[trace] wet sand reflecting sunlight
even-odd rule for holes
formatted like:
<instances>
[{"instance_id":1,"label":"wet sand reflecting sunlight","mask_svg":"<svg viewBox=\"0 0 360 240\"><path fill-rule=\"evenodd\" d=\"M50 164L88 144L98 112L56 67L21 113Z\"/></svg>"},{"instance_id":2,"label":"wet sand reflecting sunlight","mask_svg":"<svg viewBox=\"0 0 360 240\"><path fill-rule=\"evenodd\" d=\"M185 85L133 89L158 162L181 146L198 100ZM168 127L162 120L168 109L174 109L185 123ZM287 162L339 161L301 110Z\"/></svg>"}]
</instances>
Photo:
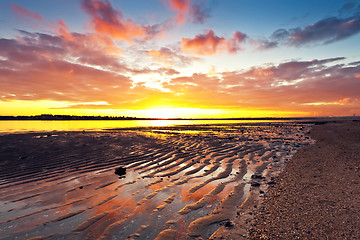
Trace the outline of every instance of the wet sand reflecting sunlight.
<instances>
[{"instance_id":1,"label":"wet sand reflecting sunlight","mask_svg":"<svg viewBox=\"0 0 360 240\"><path fill-rule=\"evenodd\" d=\"M101 131L12 134L0 136L1 159L0 186L0 239L94 239L193 239L197 237L210 238L219 227L240 214L240 206L253 195L260 197L275 176L299 148L313 142L305 134L310 128L310 124L284 123L252 123L212 125L157 126L138 128L129 128ZM115 175L115 169L121 166L126 168L126 174L122 176Z\"/></svg>"}]
</instances>

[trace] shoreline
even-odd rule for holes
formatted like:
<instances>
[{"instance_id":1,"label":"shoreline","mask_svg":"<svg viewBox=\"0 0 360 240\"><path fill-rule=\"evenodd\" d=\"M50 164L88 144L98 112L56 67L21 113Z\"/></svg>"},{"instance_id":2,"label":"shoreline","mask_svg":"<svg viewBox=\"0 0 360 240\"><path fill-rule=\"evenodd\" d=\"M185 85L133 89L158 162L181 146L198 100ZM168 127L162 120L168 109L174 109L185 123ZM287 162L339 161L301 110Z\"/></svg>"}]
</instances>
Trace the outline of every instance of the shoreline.
<instances>
[{"instance_id":1,"label":"shoreline","mask_svg":"<svg viewBox=\"0 0 360 240\"><path fill-rule=\"evenodd\" d=\"M288 164L285 169L274 181L274 185L270 187L260 206L257 210L248 230L248 239L255 239L360 239L360 230L359 226L360 214L360 121L345 121L344 122L328 123L313 126L310 135L317 142L299 150Z\"/></svg>"}]
</instances>

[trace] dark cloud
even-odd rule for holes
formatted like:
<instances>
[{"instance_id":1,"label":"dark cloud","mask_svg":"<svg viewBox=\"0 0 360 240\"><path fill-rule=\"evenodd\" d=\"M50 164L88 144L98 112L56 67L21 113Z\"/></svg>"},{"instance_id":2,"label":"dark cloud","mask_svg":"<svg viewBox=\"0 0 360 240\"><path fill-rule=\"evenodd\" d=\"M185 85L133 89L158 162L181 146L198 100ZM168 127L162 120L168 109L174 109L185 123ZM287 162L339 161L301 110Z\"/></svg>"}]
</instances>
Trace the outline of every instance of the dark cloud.
<instances>
[{"instance_id":1,"label":"dark cloud","mask_svg":"<svg viewBox=\"0 0 360 240\"><path fill-rule=\"evenodd\" d=\"M304 28L298 28L290 30L290 34L287 43L290 45L299 47L304 45L313 44L327 44L342 40L350 37L359 33L360 31L360 16L354 16L352 17L343 19L335 17L326 18Z\"/></svg>"},{"instance_id":2,"label":"dark cloud","mask_svg":"<svg viewBox=\"0 0 360 240\"><path fill-rule=\"evenodd\" d=\"M355 2L350 2L346 4L339 10L340 16L329 17L320 20L314 23L304 27L300 27L289 29L278 29L272 33L270 37L267 39L258 40L259 48L263 50L270 49L282 45L301 47L310 45L323 45L332 43L352 37L360 32L360 4L357 9Z\"/></svg>"},{"instance_id":3,"label":"dark cloud","mask_svg":"<svg viewBox=\"0 0 360 240\"><path fill-rule=\"evenodd\" d=\"M324 44L328 44L346 39L352 37L360 32L360 14L354 14L350 17L343 18L339 17L331 17L323 19L314 23L303 28L300 27L286 30L287 29L279 29L273 32L273 33L269 38L269 40L259 41L264 46L261 48L265 49L273 47L281 44L298 47L309 45ZM354 8L353 4L349 4L342 7L345 9Z\"/></svg>"},{"instance_id":4,"label":"dark cloud","mask_svg":"<svg viewBox=\"0 0 360 240\"><path fill-rule=\"evenodd\" d=\"M272 41L278 41L276 42L283 41L284 39L288 39L290 35L289 31L288 31L284 29L279 29L272 33L272 36L271 34L270 38Z\"/></svg>"},{"instance_id":5,"label":"dark cloud","mask_svg":"<svg viewBox=\"0 0 360 240\"><path fill-rule=\"evenodd\" d=\"M191 6L190 11L190 16L192 20L193 23L203 24L210 16L210 9L206 6L204 1L203 1L196 4L195 3Z\"/></svg>"},{"instance_id":6,"label":"dark cloud","mask_svg":"<svg viewBox=\"0 0 360 240\"><path fill-rule=\"evenodd\" d=\"M358 9L356 7L356 2L348 2L346 3L340 8L339 13L341 15L347 15L345 14L353 13L353 11L360 10L359 8L360 6L359 4Z\"/></svg>"},{"instance_id":7,"label":"dark cloud","mask_svg":"<svg viewBox=\"0 0 360 240\"><path fill-rule=\"evenodd\" d=\"M266 39L262 39L257 41L259 45L258 49L261 50L267 50L271 49L276 48L280 45L279 44L277 41L270 41Z\"/></svg>"}]
</instances>

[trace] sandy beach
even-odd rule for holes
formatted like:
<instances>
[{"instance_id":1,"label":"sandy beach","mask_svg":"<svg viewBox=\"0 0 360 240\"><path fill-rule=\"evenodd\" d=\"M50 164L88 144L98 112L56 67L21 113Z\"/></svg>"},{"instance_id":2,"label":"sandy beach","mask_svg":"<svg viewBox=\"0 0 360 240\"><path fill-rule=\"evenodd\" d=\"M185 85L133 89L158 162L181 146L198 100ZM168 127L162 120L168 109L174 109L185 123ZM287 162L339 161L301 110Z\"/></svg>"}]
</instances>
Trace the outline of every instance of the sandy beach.
<instances>
[{"instance_id":1,"label":"sandy beach","mask_svg":"<svg viewBox=\"0 0 360 240\"><path fill-rule=\"evenodd\" d=\"M312 126L306 123L263 123L134 128L92 132L58 132L0 135L1 160L0 177L0 239L249 239L297 239L356 239L359 234L359 190L356 186L359 182L359 122L351 122L347 124L329 124Z\"/></svg>"},{"instance_id":2,"label":"sandy beach","mask_svg":"<svg viewBox=\"0 0 360 240\"><path fill-rule=\"evenodd\" d=\"M274 186L270 188L261 207L256 213L249 230L250 239L360 239L360 121L349 121L348 122L332 123L314 126L309 135L316 140L316 144L307 146L298 151L287 167L285 171L276 178Z\"/></svg>"}]
</instances>

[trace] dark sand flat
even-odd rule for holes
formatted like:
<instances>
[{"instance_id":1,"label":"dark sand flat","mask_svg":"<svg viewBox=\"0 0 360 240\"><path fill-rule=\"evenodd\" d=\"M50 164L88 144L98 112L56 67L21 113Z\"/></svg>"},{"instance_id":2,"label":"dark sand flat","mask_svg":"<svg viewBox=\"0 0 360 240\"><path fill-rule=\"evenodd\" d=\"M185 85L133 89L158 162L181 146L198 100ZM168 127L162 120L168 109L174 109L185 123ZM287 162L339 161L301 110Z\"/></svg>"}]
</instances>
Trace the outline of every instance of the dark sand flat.
<instances>
[{"instance_id":1,"label":"dark sand flat","mask_svg":"<svg viewBox=\"0 0 360 240\"><path fill-rule=\"evenodd\" d=\"M249 230L250 239L360 239L360 121L350 121L339 123L331 123L314 126L309 135L316 140L316 144L307 146L298 151L287 167L285 171L276 178L274 187L269 188L263 203L256 214ZM237 235L228 233L223 235L227 240Z\"/></svg>"}]
</instances>

